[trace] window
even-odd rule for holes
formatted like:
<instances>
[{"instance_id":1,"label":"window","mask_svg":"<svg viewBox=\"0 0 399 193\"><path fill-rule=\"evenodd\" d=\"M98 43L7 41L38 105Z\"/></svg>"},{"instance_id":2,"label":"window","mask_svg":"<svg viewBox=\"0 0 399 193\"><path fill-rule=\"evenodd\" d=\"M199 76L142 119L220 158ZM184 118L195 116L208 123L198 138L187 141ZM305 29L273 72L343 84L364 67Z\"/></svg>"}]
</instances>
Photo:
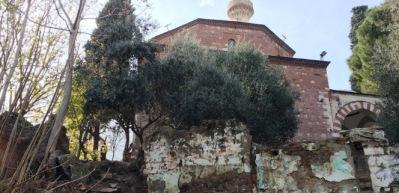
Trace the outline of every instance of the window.
<instances>
[{"instance_id":1,"label":"window","mask_svg":"<svg viewBox=\"0 0 399 193\"><path fill-rule=\"evenodd\" d=\"M228 49L229 49L233 48L236 44L236 41L233 39L229 39L228 42Z\"/></svg>"}]
</instances>

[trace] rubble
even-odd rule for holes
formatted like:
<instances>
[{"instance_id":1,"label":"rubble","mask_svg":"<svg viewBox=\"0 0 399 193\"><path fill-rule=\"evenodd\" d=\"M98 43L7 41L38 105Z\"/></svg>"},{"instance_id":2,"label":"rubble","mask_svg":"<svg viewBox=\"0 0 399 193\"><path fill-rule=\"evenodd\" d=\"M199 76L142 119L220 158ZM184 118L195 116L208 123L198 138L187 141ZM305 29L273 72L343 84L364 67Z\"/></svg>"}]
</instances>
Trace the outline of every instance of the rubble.
<instances>
[{"instance_id":1,"label":"rubble","mask_svg":"<svg viewBox=\"0 0 399 193\"><path fill-rule=\"evenodd\" d=\"M140 170L138 165L135 161L128 163L129 162L107 161L100 162L91 162L85 163L89 165L83 165L85 171L94 169L94 172L89 176L85 182L88 188L92 187L91 191L95 193L143 193L147 192L147 186L145 181L145 177L140 174ZM79 177L78 175L75 175L75 179ZM82 169L82 166L79 167Z\"/></svg>"},{"instance_id":2,"label":"rubble","mask_svg":"<svg viewBox=\"0 0 399 193\"><path fill-rule=\"evenodd\" d=\"M350 142L365 142L369 143L373 142L376 143L380 145L387 145L389 141L385 138L385 134L383 130L378 128L356 128L354 129L341 131L341 134Z\"/></svg>"}]
</instances>

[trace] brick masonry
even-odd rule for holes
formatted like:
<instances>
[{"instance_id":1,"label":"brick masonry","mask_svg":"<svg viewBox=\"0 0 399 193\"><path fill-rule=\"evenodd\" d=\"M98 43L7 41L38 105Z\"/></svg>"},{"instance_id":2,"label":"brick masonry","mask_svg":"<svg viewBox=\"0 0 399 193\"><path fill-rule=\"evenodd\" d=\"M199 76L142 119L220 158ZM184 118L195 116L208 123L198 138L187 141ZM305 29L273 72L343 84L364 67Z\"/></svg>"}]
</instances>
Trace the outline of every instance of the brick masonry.
<instances>
[{"instance_id":1,"label":"brick masonry","mask_svg":"<svg viewBox=\"0 0 399 193\"><path fill-rule=\"evenodd\" d=\"M270 63L282 68L285 75L292 87L294 87L300 95L296 103L296 108L299 113L298 117L299 119L299 127L297 135L294 139L295 141L312 140L321 138L325 139L331 137L328 131L330 127L329 104L330 104L328 95L329 91L326 68L328 66L314 65L310 65L306 63L301 64L288 62L276 61L270 60Z\"/></svg>"},{"instance_id":2,"label":"brick masonry","mask_svg":"<svg viewBox=\"0 0 399 193\"><path fill-rule=\"evenodd\" d=\"M199 41L203 45L211 49L227 49L229 40L232 39L238 42L248 42L252 45L260 50L264 53L270 55L292 57L295 52L289 47L264 25L252 24L228 21L210 20L198 19L191 22L180 27L157 36L153 38L153 41L159 44L165 45L169 45L178 38L186 36L193 37Z\"/></svg>"}]
</instances>

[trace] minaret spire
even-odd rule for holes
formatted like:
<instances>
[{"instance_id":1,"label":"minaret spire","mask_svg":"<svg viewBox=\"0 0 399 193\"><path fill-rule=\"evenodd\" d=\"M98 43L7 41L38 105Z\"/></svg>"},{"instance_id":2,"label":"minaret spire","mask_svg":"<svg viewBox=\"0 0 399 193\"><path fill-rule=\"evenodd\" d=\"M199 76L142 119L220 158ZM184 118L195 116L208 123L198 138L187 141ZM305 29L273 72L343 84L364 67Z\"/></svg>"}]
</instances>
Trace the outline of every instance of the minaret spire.
<instances>
[{"instance_id":1,"label":"minaret spire","mask_svg":"<svg viewBox=\"0 0 399 193\"><path fill-rule=\"evenodd\" d=\"M228 5L228 9L227 12L230 19L230 20L235 21L245 22L249 22L250 18L253 16L254 12L253 3L250 1L252 0L230 0Z\"/></svg>"}]
</instances>

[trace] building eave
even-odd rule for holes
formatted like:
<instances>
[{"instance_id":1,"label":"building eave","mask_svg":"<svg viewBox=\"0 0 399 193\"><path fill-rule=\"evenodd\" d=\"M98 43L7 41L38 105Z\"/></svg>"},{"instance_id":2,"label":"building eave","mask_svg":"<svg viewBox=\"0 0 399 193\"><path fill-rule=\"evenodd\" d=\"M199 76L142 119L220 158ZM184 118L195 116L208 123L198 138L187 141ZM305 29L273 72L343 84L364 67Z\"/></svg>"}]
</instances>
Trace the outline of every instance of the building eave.
<instances>
[{"instance_id":1,"label":"building eave","mask_svg":"<svg viewBox=\"0 0 399 193\"><path fill-rule=\"evenodd\" d=\"M330 89L330 92L333 93L347 94L350 95L365 96L378 98L382 96L380 96L375 94L370 94L360 93L352 91L342 90L338 90Z\"/></svg>"},{"instance_id":2,"label":"building eave","mask_svg":"<svg viewBox=\"0 0 399 193\"><path fill-rule=\"evenodd\" d=\"M306 65L318 66L320 67L327 68L330 63L330 61L315 60L299 58L286 57L278 56L273 56L269 55L267 57L270 63L285 63L289 64Z\"/></svg>"}]
</instances>

